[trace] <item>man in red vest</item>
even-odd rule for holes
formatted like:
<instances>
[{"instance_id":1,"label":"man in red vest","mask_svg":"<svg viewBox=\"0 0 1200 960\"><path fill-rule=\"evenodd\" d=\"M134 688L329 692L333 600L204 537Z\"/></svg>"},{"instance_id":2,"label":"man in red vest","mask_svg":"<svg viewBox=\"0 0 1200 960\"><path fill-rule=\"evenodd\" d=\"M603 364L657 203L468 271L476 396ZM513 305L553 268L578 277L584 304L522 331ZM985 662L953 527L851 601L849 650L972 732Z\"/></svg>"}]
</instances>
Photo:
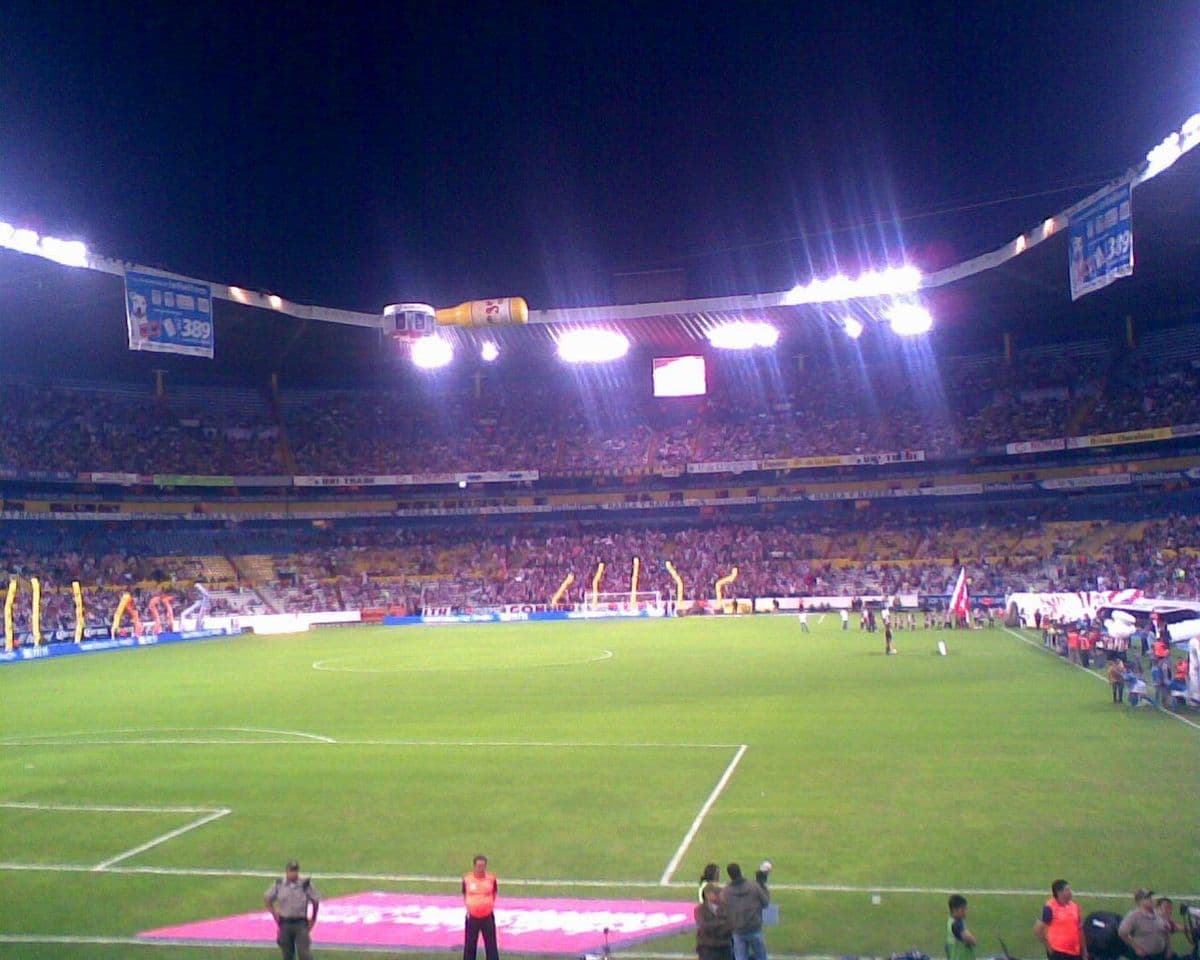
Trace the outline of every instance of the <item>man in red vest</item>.
<instances>
[{"instance_id":1,"label":"man in red vest","mask_svg":"<svg viewBox=\"0 0 1200 960\"><path fill-rule=\"evenodd\" d=\"M1073 893L1068 881L1059 879L1052 883L1052 897L1045 904L1041 916L1035 925L1034 934L1045 946L1048 960L1089 960L1079 906L1073 899Z\"/></svg>"},{"instance_id":2,"label":"man in red vest","mask_svg":"<svg viewBox=\"0 0 1200 960\"><path fill-rule=\"evenodd\" d=\"M499 960L494 908L498 889L496 877L487 870L488 858L480 853L474 857L473 871L463 876L462 889L466 910L465 933L463 960L476 960L478 939L482 933L485 946L486 960Z\"/></svg>"}]
</instances>

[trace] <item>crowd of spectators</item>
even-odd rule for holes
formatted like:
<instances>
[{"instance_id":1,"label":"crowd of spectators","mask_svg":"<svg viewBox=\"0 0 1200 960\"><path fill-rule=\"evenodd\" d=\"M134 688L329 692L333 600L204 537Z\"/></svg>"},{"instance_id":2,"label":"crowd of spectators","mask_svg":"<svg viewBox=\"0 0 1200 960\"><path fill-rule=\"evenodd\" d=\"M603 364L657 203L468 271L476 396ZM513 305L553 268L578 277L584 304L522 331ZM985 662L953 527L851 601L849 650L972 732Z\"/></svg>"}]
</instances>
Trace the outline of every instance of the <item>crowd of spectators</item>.
<instances>
[{"instance_id":1,"label":"crowd of spectators","mask_svg":"<svg viewBox=\"0 0 1200 960\"><path fill-rule=\"evenodd\" d=\"M207 582L216 599L210 613L299 612L340 609L478 608L495 604L547 604L569 573L575 578L562 602L579 602L589 595L598 563L607 565L598 589L612 593L628 592L634 557L640 560L639 589L673 599L677 588L665 565L669 560L683 579L686 597L713 597L715 582L736 567L740 573L726 593L737 597L917 595L946 596L961 566L967 568L974 594L1000 596L1010 592L1139 589L1154 597L1200 600L1200 517L1175 515L1139 522L1053 520L1000 514L985 521L918 522L898 514L875 525L828 526L827 522L794 519L773 524L723 523L685 527L638 526L481 532L455 527L413 528L376 526L327 531L321 539L288 553L239 558L236 534L227 542L230 583ZM89 544L41 540L35 545L10 542L0 549L0 565L28 591L28 577L39 576L43 593L43 630L68 629L75 623L70 581L83 584L90 627L109 624L121 594L130 591L144 619L151 596L171 595L177 613L195 599L196 558L191 556L142 556L115 546L116 534ZM28 629L28 592L16 607L18 632Z\"/></svg>"},{"instance_id":2,"label":"crowd of spectators","mask_svg":"<svg viewBox=\"0 0 1200 960\"><path fill-rule=\"evenodd\" d=\"M0 432L0 469L18 471L49 471L75 474L92 472L162 474L197 473L237 475L271 475L281 473L279 429L264 398L231 410L217 387L199 397L192 393L182 403L154 395L148 386L97 384L66 387L8 382L0 386L0 402L5 412L5 427Z\"/></svg>"},{"instance_id":3,"label":"crowd of spectators","mask_svg":"<svg viewBox=\"0 0 1200 960\"><path fill-rule=\"evenodd\" d=\"M0 388L7 423L0 435L0 470L251 475L290 473L347 475L539 470L544 474L621 473L683 468L688 462L923 450L929 459L1076 433L1103 433L1200 422L1200 376L1190 364L1136 363L1104 344L1087 343L1059 350L1002 357L953 358L916 364L904 356L851 367L814 363L769 375L714 363L708 397L663 402L650 399L646 385L626 368L601 375L532 368L506 371L502 365L483 374L438 382L399 382L391 389L283 390L276 404L266 391L217 387L169 387L158 397L149 385L5 383Z\"/></svg>"}]
</instances>

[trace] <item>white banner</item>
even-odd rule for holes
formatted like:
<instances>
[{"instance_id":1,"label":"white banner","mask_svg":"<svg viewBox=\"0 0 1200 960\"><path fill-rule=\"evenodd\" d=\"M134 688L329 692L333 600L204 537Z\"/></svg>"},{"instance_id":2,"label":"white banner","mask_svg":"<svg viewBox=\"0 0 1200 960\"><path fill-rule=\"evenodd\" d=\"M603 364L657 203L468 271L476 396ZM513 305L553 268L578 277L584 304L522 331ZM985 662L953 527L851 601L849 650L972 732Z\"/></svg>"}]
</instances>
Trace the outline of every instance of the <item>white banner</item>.
<instances>
[{"instance_id":1,"label":"white banner","mask_svg":"<svg viewBox=\"0 0 1200 960\"><path fill-rule=\"evenodd\" d=\"M697 463L690 463L685 467L688 474L738 473L754 471L760 469L760 460L738 460L736 461L724 461Z\"/></svg>"},{"instance_id":2,"label":"white banner","mask_svg":"<svg viewBox=\"0 0 1200 960\"><path fill-rule=\"evenodd\" d=\"M1108 487L1129 485L1133 482L1130 474L1115 474L1098 476L1054 478L1039 481L1039 486L1045 489L1081 489L1093 487Z\"/></svg>"},{"instance_id":3,"label":"white banner","mask_svg":"<svg viewBox=\"0 0 1200 960\"><path fill-rule=\"evenodd\" d=\"M1010 455L1056 451L1060 451L1066 449L1066 441L1063 437L1050 439L1026 441L1006 444L1006 452Z\"/></svg>"},{"instance_id":4,"label":"white banner","mask_svg":"<svg viewBox=\"0 0 1200 960\"><path fill-rule=\"evenodd\" d=\"M441 473L390 475L364 475L350 476L318 475L296 476L292 478L292 485L299 487L393 486L434 485L452 485L460 483L499 483L533 481L539 479L539 471L535 470L519 471L490 471L467 473Z\"/></svg>"}]
</instances>

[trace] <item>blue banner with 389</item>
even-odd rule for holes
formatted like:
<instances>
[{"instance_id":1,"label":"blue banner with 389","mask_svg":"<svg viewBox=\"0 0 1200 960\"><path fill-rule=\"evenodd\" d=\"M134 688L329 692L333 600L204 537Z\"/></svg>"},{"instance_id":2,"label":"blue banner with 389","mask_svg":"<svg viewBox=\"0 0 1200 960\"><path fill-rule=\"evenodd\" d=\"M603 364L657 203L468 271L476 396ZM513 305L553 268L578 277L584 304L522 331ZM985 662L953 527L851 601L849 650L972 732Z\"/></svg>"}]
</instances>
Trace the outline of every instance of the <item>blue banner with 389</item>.
<instances>
[{"instance_id":1,"label":"blue banner with 389","mask_svg":"<svg viewBox=\"0 0 1200 960\"><path fill-rule=\"evenodd\" d=\"M1119 278L1132 275L1134 266L1131 204L1132 184L1127 181L1102 189L1078 204L1070 214L1068 243L1070 288L1072 301L1107 286Z\"/></svg>"},{"instance_id":2,"label":"blue banner with 389","mask_svg":"<svg viewBox=\"0 0 1200 960\"><path fill-rule=\"evenodd\" d=\"M188 279L163 275L137 272L125 272L127 318L130 349L213 358L214 332L211 288L208 284Z\"/></svg>"}]
</instances>

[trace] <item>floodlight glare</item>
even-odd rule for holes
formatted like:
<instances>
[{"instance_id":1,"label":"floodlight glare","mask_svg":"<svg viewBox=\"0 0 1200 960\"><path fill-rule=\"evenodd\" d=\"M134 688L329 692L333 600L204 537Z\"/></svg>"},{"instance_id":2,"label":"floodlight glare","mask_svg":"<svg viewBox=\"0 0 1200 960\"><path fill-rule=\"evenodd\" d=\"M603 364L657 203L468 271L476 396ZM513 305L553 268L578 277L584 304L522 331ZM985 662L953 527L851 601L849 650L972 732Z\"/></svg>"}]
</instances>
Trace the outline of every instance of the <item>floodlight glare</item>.
<instances>
[{"instance_id":1,"label":"floodlight glare","mask_svg":"<svg viewBox=\"0 0 1200 960\"><path fill-rule=\"evenodd\" d=\"M898 303L886 309L883 315L889 320L892 331L900 336L915 336L923 334L929 331L933 324L933 318L929 312L924 306L914 303Z\"/></svg>"},{"instance_id":2,"label":"floodlight glare","mask_svg":"<svg viewBox=\"0 0 1200 960\"><path fill-rule=\"evenodd\" d=\"M773 347L778 340L779 331L768 323L740 321L723 324L714 327L707 332L708 341L717 349L742 350Z\"/></svg>"},{"instance_id":3,"label":"floodlight glare","mask_svg":"<svg viewBox=\"0 0 1200 960\"><path fill-rule=\"evenodd\" d=\"M482 344L480 351L481 359L485 362L490 363L495 361L499 356L499 350L496 344L490 341L487 341Z\"/></svg>"},{"instance_id":4,"label":"floodlight glare","mask_svg":"<svg viewBox=\"0 0 1200 960\"><path fill-rule=\"evenodd\" d=\"M875 271L868 271L853 279L840 274L828 279L815 279L806 285L798 285L784 295L784 305L794 305L816 303L831 303L863 298L900 295L916 292L921 286L922 273L914 265Z\"/></svg>"},{"instance_id":5,"label":"floodlight glare","mask_svg":"<svg viewBox=\"0 0 1200 960\"><path fill-rule=\"evenodd\" d=\"M19 229L6 222L0 222L0 246L22 253L37 256L66 266L79 267L86 267L88 262L88 253L85 244L79 241L69 241L47 236L42 238L33 230Z\"/></svg>"},{"instance_id":6,"label":"floodlight glare","mask_svg":"<svg viewBox=\"0 0 1200 960\"><path fill-rule=\"evenodd\" d=\"M618 332L606 329L592 329L584 328L565 332L558 338L557 349L560 359L569 363L604 363L619 359L627 353L629 346L628 338Z\"/></svg>"},{"instance_id":7,"label":"floodlight glare","mask_svg":"<svg viewBox=\"0 0 1200 960\"><path fill-rule=\"evenodd\" d=\"M421 369L436 369L447 366L453 358L453 349L448 341L436 336L426 336L413 341L411 347L411 355L414 365Z\"/></svg>"},{"instance_id":8,"label":"floodlight glare","mask_svg":"<svg viewBox=\"0 0 1200 960\"><path fill-rule=\"evenodd\" d=\"M847 316L842 319L840 324L843 330L849 338L856 340L861 336L864 328L862 322L857 318L853 316Z\"/></svg>"}]
</instances>

